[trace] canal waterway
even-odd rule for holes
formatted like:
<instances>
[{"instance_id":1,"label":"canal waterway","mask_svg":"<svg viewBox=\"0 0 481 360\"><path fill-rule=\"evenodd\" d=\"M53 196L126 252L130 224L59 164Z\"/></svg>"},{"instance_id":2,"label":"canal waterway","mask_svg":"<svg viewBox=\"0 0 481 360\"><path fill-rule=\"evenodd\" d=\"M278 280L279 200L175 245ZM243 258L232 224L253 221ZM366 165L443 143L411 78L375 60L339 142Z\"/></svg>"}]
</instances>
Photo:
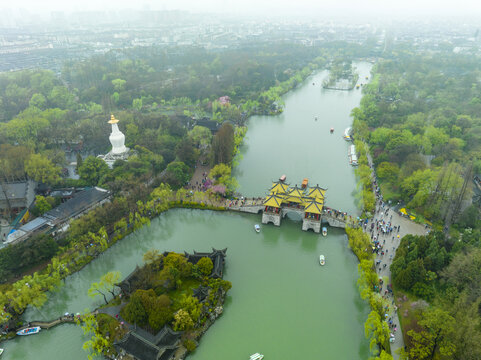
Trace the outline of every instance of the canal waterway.
<instances>
[{"instance_id":1,"label":"canal waterway","mask_svg":"<svg viewBox=\"0 0 481 360\"><path fill-rule=\"evenodd\" d=\"M92 299L87 296L87 289L106 272L116 270L127 276L142 260L142 254L153 248L163 251L208 251L212 248L228 248L225 278L234 284L226 301L224 313L202 339L191 360L233 359L242 360L255 352L264 353L267 359L315 358L367 359L369 352L363 326L369 307L360 299L356 286L357 276L357 261L349 249L345 232L331 228L327 237L301 230L301 223L294 218L284 219L281 227L263 226L260 235L254 232L254 223L260 223L260 216L221 212L179 209L168 211L152 221L151 226L143 228L120 241L81 271L67 278L63 287L51 294L45 306L40 309L30 308L25 315L26 320L49 320L68 312L75 313L94 308L102 303L102 298ZM236 171L242 193L248 196L263 196L272 181L284 173L292 184L299 184L305 176L313 183L328 188L326 205L355 214L355 177L347 159L347 145L342 138L343 129L351 124L350 111L360 102L361 90L345 91L322 90L321 84L328 72L321 71L284 96L285 112L279 116L252 116L242 152L243 157ZM57 359L82 360L87 357L81 346L85 339L80 329L72 325L63 325L33 336L18 337L1 345L5 348L4 359ZM360 80L369 75L371 64L358 63ZM319 267L319 254L326 255L326 266ZM331 126L335 129L334 134L328 133Z\"/></svg>"}]
</instances>

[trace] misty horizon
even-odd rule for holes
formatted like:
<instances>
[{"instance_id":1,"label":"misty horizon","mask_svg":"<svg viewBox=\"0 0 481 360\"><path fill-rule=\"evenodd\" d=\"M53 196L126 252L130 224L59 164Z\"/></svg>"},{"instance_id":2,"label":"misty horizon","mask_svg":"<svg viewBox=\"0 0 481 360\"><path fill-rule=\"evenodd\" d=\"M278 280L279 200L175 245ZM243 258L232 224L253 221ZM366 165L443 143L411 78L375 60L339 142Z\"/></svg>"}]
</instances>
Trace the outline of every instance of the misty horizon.
<instances>
[{"instance_id":1,"label":"misty horizon","mask_svg":"<svg viewBox=\"0 0 481 360\"><path fill-rule=\"evenodd\" d=\"M53 13L62 13L68 15L73 13L98 12L110 12L114 13L132 10L143 11L186 11L196 14L223 14L227 16L253 16L266 18L277 18L292 19L299 18L324 20L329 17L352 19L361 21L366 19L384 21L401 20L405 18L420 18L433 19L437 17L448 18L472 18L481 17L481 3L472 0L448 1L441 2L430 0L413 0L384 2L369 0L361 2L353 0L345 0L338 2L331 0L316 1L312 0L302 0L294 2L267 0L260 1L248 0L244 1L224 0L210 0L194 1L190 0L140 1L134 4L125 0L105 0L101 2L90 0L81 1L77 0L71 1L48 0L40 2L33 0L20 0L9 6L0 6L3 13L15 16L27 14L33 17L38 16L38 20L49 20L49 16Z\"/></svg>"}]
</instances>

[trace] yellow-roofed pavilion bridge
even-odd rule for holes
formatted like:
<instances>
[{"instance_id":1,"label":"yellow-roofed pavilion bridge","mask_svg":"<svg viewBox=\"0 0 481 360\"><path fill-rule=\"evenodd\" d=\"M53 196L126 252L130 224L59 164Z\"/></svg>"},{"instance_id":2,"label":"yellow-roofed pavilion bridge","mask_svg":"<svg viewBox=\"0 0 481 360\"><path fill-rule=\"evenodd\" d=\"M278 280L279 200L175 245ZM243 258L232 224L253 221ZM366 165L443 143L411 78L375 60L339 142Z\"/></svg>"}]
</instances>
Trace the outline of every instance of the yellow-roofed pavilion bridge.
<instances>
[{"instance_id":1,"label":"yellow-roofed pavilion bridge","mask_svg":"<svg viewBox=\"0 0 481 360\"><path fill-rule=\"evenodd\" d=\"M289 212L297 213L302 219L302 230L306 231L310 229L317 233L321 233L321 227L327 225L334 227L344 228L348 225L353 226L357 226L357 220L346 213L325 206L325 194L327 189L322 188L317 185L312 187L308 186L301 188L296 185L292 187L280 180L273 183L265 199L261 202L249 203L244 201L237 205L228 207L233 210L252 213L262 213L262 223L265 224L271 223L279 227L282 220Z\"/></svg>"}]
</instances>

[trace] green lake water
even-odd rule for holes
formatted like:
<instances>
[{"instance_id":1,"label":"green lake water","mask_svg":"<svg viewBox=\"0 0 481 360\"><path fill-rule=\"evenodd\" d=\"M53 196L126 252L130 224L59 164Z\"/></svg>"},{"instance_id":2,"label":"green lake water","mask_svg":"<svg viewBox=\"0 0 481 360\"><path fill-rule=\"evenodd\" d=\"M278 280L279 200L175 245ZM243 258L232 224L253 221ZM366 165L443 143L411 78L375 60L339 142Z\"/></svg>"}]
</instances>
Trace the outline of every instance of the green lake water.
<instances>
[{"instance_id":1,"label":"green lake water","mask_svg":"<svg viewBox=\"0 0 481 360\"><path fill-rule=\"evenodd\" d=\"M50 295L47 304L40 309L29 309L24 316L28 320L52 319L66 312L81 312L87 308L91 309L101 304L101 298L94 300L86 296L89 285L108 271L119 270L125 277L141 262L143 253L153 248L163 251L209 251L213 248L228 248L224 278L234 284L226 301L224 313L201 339L200 346L188 359L195 360L247 359L254 352L263 352L266 360L275 359L368 359L368 341L364 337L363 325L368 313L368 307L360 298L356 287L357 261L348 247L346 235L342 230L330 229L327 237L301 230L301 222L292 217L284 219L281 228L263 224L260 235L254 232L254 224L260 223L260 215L245 215L233 213L178 209L169 211L153 220L150 225L123 239L82 270L66 279L63 287ZM348 92L324 90L319 86L328 73L323 71L309 78L299 87L284 96L285 112L278 116L257 116L250 119L242 158L236 172L242 194L249 196L263 196L273 180L285 173L291 184L299 184L305 176L313 183L328 188L326 205L355 214L355 177L347 159L347 144L342 138L343 131L351 123L350 112L361 101L360 89ZM2 359L65 359L74 360L87 359L81 345L85 340L80 329L72 325L63 325L33 336L18 337L1 345L6 349ZM369 63L359 63L360 80L368 75L371 67ZM319 267L319 254L326 255L326 266ZM330 126L335 128L334 135L329 133Z\"/></svg>"}]
</instances>

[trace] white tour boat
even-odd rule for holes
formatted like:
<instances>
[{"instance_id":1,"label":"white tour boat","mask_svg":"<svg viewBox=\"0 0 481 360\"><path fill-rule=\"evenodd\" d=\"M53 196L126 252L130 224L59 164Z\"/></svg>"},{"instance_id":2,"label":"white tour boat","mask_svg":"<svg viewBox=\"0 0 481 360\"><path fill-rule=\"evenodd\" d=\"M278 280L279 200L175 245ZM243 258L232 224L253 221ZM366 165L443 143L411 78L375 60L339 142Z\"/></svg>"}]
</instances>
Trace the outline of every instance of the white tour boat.
<instances>
[{"instance_id":1,"label":"white tour boat","mask_svg":"<svg viewBox=\"0 0 481 360\"><path fill-rule=\"evenodd\" d=\"M322 227L322 234L323 236L327 236L327 227Z\"/></svg>"},{"instance_id":2,"label":"white tour boat","mask_svg":"<svg viewBox=\"0 0 481 360\"><path fill-rule=\"evenodd\" d=\"M254 353L256 354L252 354L249 359L250 360L262 360L264 357L265 356L259 353Z\"/></svg>"},{"instance_id":3,"label":"white tour boat","mask_svg":"<svg viewBox=\"0 0 481 360\"><path fill-rule=\"evenodd\" d=\"M353 128L349 127L345 129L344 134L343 136L346 141L352 141L352 129Z\"/></svg>"},{"instance_id":4,"label":"white tour boat","mask_svg":"<svg viewBox=\"0 0 481 360\"><path fill-rule=\"evenodd\" d=\"M324 255L320 255L319 261L320 259L320 265L325 265L325 259Z\"/></svg>"},{"instance_id":5,"label":"white tour boat","mask_svg":"<svg viewBox=\"0 0 481 360\"><path fill-rule=\"evenodd\" d=\"M17 335L26 335L37 334L41 329L41 328L37 326L38 327L31 327L27 328L17 331Z\"/></svg>"},{"instance_id":6,"label":"white tour boat","mask_svg":"<svg viewBox=\"0 0 481 360\"><path fill-rule=\"evenodd\" d=\"M3 354L4 350L5 349L0 348L0 356Z\"/></svg>"},{"instance_id":7,"label":"white tour boat","mask_svg":"<svg viewBox=\"0 0 481 360\"><path fill-rule=\"evenodd\" d=\"M256 224L255 225L254 227L256 232L259 233L260 233L260 225Z\"/></svg>"}]
</instances>

